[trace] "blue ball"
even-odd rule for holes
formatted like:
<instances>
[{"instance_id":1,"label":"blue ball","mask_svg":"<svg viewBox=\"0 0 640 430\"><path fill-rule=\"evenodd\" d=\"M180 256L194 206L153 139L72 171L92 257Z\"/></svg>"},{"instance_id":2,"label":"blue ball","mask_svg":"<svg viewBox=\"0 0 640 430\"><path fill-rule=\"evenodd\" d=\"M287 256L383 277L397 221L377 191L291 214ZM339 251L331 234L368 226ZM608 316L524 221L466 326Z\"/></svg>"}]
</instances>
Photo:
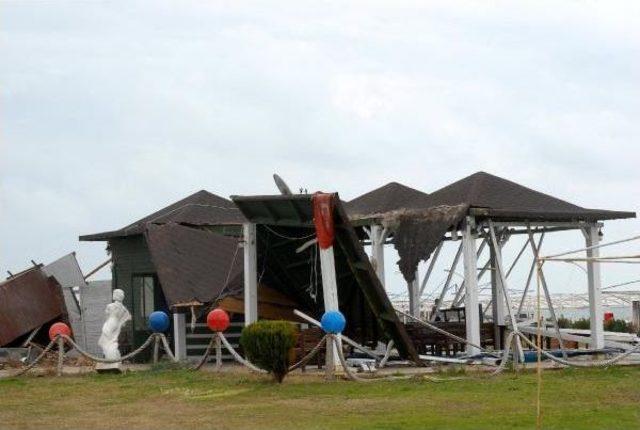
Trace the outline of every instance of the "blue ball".
<instances>
[{"instance_id":1,"label":"blue ball","mask_svg":"<svg viewBox=\"0 0 640 430\"><path fill-rule=\"evenodd\" d=\"M167 331L169 327L170 323L168 315L164 312L160 311L153 311L149 316L148 321L148 325L150 329L154 332L159 333Z\"/></svg>"},{"instance_id":2,"label":"blue ball","mask_svg":"<svg viewBox=\"0 0 640 430\"><path fill-rule=\"evenodd\" d=\"M342 313L338 311L329 311L325 312L321 319L321 325L323 330L327 333L333 334L337 334L341 333L344 329L346 325L346 320Z\"/></svg>"}]
</instances>

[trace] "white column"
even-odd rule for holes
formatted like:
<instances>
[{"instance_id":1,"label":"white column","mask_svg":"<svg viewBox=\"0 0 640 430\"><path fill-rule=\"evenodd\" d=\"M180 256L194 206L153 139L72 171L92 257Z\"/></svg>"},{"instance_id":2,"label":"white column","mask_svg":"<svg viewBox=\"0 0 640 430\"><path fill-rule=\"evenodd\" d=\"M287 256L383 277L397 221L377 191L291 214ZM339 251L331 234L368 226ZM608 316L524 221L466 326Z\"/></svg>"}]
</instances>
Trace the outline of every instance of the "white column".
<instances>
[{"instance_id":1,"label":"white column","mask_svg":"<svg viewBox=\"0 0 640 430\"><path fill-rule=\"evenodd\" d=\"M409 303L409 314L417 318L420 318L420 295L419 274L419 270L415 270L414 280L407 285L408 289Z\"/></svg>"},{"instance_id":2,"label":"white column","mask_svg":"<svg viewBox=\"0 0 640 430\"><path fill-rule=\"evenodd\" d=\"M186 341L186 329L185 314L176 312L172 314L173 316L174 354L177 360L186 360L187 356Z\"/></svg>"},{"instance_id":3,"label":"white column","mask_svg":"<svg viewBox=\"0 0 640 430\"><path fill-rule=\"evenodd\" d=\"M477 345L480 345L480 326L478 300L477 269L476 240L475 223L473 217L467 217L464 227L463 234L463 252L465 283L465 304L466 336L467 340ZM467 353L471 355L481 353L477 347L467 345Z\"/></svg>"},{"instance_id":4,"label":"white column","mask_svg":"<svg viewBox=\"0 0 640 430\"><path fill-rule=\"evenodd\" d=\"M244 259L244 297L245 325L248 325L258 320L257 269L257 257L256 234L256 225L251 223L243 224L243 233L244 239L243 243Z\"/></svg>"},{"instance_id":5,"label":"white column","mask_svg":"<svg viewBox=\"0 0 640 430\"><path fill-rule=\"evenodd\" d=\"M600 263L589 261L587 264L588 286L590 317L591 338L592 340L591 347L597 349L604 348L604 338L603 315L601 292L601 282ZM586 243L587 247L597 246L600 241L598 225L594 225L586 229ZM599 248L587 250L587 258L598 258L600 254Z\"/></svg>"},{"instance_id":6,"label":"white column","mask_svg":"<svg viewBox=\"0 0 640 430\"><path fill-rule=\"evenodd\" d=\"M324 306L325 311L339 311L339 305L337 287L337 283L335 271L335 263L333 245L325 249L320 248L320 256ZM333 346L333 343L328 343L326 358L326 367L328 373L339 367L339 358L337 352Z\"/></svg>"},{"instance_id":7,"label":"white column","mask_svg":"<svg viewBox=\"0 0 640 430\"><path fill-rule=\"evenodd\" d=\"M502 267L502 261L498 262L497 259L501 256L501 252L496 252L492 243L490 244L491 262L491 275L492 297L492 313L494 324L494 337L495 347L498 349L502 348L501 338L500 338L502 330L500 327L504 327L506 325L505 320L506 311L505 307L503 286L501 277L498 271L498 266ZM498 245L501 249L502 244Z\"/></svg>"},{"instance_id":8,"label":"white column","mask_svg":"<svg viewBox=\"0 0 640 430\"><path fill-rule=\"evenodd\" d=\"M506 326L505 320L506 312L502 279L498 272L498 266L502 267L502 261L495 261L499 258L501 258L502 243L499 243L500 252L495 252L491 244L492 260L492 269L491 273L492 277L492 290L493 308L494 306L493 312L494 320L499 326Z\"/></svg>"},{"instance_id":9,"label":"white column","mask_svg":"<svg viewBox=\"0 0 640 430\"><path fill-rule=\"evenodd\" d=\"M376 224L370 225L370 238L372 249L372 255L371 262L380 281L384 288L385 284L384 240L385 241L383 226Z\"/></svg>"}]
</instances>

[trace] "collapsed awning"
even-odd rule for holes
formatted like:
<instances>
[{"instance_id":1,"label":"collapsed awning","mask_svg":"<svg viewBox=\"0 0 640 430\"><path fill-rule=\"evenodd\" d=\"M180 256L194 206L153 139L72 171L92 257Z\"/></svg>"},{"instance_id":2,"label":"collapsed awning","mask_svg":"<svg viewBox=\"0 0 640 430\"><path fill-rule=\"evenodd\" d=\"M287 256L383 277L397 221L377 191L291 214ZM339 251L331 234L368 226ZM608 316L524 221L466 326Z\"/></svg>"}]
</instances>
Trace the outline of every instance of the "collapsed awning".
<instances>
[{"instance_id":1,"label":"collapsed awning","mask_svg":"<svg viewBox=\"0 0 640 430\"><path fill-rule=\"evenodd\" d=\"M258 270L264 283L293 299L316 317L320 317L324 309L321 276L317 248L308 241L316 237L313 222L312 195L299 195L253 196L231 196L234 202L249 221L257 225ZM335 243L334 248L339 307L347 319L346 334L362 342L393 339L398 350L403 357L417 361L418 355L373 268L341 204L337 194L333 194L334 207L333 214L335 225Z\"/></svg>"}]
</instances>

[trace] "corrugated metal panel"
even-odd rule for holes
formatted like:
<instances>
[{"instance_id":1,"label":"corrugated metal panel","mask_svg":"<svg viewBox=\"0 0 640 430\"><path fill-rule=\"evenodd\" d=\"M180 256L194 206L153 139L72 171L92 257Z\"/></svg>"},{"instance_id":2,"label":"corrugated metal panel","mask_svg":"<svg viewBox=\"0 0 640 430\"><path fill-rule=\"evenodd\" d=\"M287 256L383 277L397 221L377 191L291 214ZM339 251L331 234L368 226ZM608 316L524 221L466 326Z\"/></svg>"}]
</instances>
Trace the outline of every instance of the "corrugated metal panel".
<instances>
[{"instance_id":1,"label":"corrugated metal panel","mask_svg":"<svg viewBox=\"0 0 640 430\"><path fill-rule=\"evenodd\" d=\"M74 334L74 338L82 347L86 347L85 335L85 331L82 319L80 304L78 299L73 292L73 287L78 287L78 291L86 285L83 274L79 266L74 253L70 253L43 267L42 269L47 276L53 276L62 287L64 299L70 324Z\"/></svg>"},{"instance_id":2,"label":"corrugated metal panel","mask_svg":"<svg viewBox=\"0 0 640 430\"><path fill-rule=\"evenodd\" d=\"M66 311L60 285L55 278L47 276L40 267L34 267L7 280L0 284L0 346L3 346L24 335L46 323L57 318L66 320Z\"/></svg>"},{"instance_id":3,"label":"corrugated metal panel","mask_svg":"<svg viewBox=\"0 0 640 430\"><path fill-rule=\"evenodd\" d=\"M101 280L97 281L89 281L81 290L81 298L83 317L86 333L86 346L87 350L94 354L101 354L102 352L97 343L101 334L101 330L106 318L105 311L106 306L112 301L112 284L110 280Z\"/></svg>"}]
</instances>

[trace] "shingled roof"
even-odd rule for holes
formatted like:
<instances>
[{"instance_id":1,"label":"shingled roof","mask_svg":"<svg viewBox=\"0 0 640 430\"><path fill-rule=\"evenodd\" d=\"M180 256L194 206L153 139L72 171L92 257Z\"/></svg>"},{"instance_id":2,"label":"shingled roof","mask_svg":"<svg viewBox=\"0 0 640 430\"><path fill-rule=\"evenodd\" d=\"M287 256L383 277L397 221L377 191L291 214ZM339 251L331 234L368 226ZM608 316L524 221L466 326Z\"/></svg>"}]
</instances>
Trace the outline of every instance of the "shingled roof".
<instances>
[{"instance_id":1,"label":"shingled roof","mask_svg":"<svg viewBox=\"0 0 640 430\"><path fill-rule=\"evenodd\" d=\"M183 226L172 223L164 225L151 224L146 228L145 236L167 303L171 306L192 303L208 304L218 297L225 287L242 288L243 257L238 248L238 239L221 235L216 233Z\"/></svg>"},{"instance_id":2,"label":"shingled roof","mask_svg":"<svg viewBox=\"0 0 640 430\"><path fill-rule=\"evenodd\" d=\"M404 185L397 182L391 182L385 185L368 192L344 204L347 213L351 219L361 219L375 216L377 214L381 214L401 209L413 209L424 208L427 201L428 194L413 188Z\"/></svg>"},{"instance_id":3,"label":"shingled roof","mask_svg":"<svg viewBox=\"0 0 640 430\"><path fill-rule=\"evenodd\" d=\"M233 202L227 199L211 193L205 190L201 190L156 212L149 215L121 229L117 230L88 235L80 236L80 241L101 241L113 238L142 234L148 224L163 224L172 223L196 226L229 225L240 225L244 222L244 218Z\"/></svg>"},{"instance_id":4,"label":"shingled roof","mask_svg":"<svg viewBox=\"0 0 640 430\"><path fill-rule=\"evenodd\" d=\"M579 220L589 221L628 218L636 217L634 212L626 212L584 208L549 195L534 190L500 177L484 172L478 172L442 188L430 194L424 203L430 207L443 206L468 205L472 214L499 218L553 220L558 221Z\"/></svg>"}]
</instances>

